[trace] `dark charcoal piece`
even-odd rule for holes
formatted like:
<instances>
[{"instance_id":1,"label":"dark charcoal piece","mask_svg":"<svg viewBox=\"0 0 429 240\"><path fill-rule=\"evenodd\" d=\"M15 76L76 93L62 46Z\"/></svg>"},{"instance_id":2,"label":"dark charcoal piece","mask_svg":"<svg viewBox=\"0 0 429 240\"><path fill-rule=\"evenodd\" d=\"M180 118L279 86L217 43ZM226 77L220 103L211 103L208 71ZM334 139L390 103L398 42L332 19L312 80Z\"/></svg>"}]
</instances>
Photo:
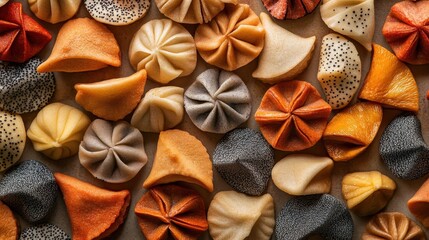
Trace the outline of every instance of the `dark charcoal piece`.
<instances>
[{"instance_id":1,"label":"dark charcoal piece","mask_svg":"<svg viewBox=\"0 0 429 240\"><path fill-rule=\"evenodd\" d=\"M58 187L51 171L43 164L37 161L30 160L23 162L17 166L9 170L0 181L0 200L7 205L14 211L21 215L25 220L32 222L40 221L46 217L55 204L55 200L58 194Z\"/></svg>"},{"instance_id":2,"label":"dark charcoal piece","mask_svg":"<svg viewBox=\"0 0 429 240\"><path fill-rule=\"evenodd\" d=\"M422 136L421 128L419 119L415 115L405 114L407 115L402 115L396 118L388 125L383 134L380 141L380 155L383 161L394 175L402 179L411 180L419 178L425 175L429 172L429 149Z\"/></svg>"},{"instance_id":3,"label":"dark charcoal piece","mask_svg":"<svg viewBox=\"0 0 429 240\"><path fill-rule=\"evenodd\" d=\"M274 163L274 153L271 147L260 133L251 129L245 128L243 129L236 129L228 133L221 139L213 153L213 165L219 173L223 179L237 191L251 195L261 195L266 188Z\"/></svg>"},{"instance_id":4,"label":"dark charcoal piece","mask_svg":"<svg viewBox=\"0 0 429 240\"><path fill-rule=\"evenodd\" d=\"M19 240L42 240L40 239L47 240L71 240L71 239L63 230L56 226L51 224L43 224L37 226L31 227L24 230L21 234Z\"/></svg>"},{"instance_id":5,"label":"dark charcoal piece","mask_svg":"<svg viewBox=\"0 0 429 240\"><path fill-rule=\"evenodd\" d=\"M55 79L53 73L37 73L36 68L43 62L38 58L33 58L24 64L0 63L0 108L11 112L20 114L35 111L45 106L54 94L56 87Z\"/></svg>"},{"instance_id":6,"label":"dark charcoal piece","mask_svg":"<svg viewBox=\"0 0 429 240\"><path fill-rule=\"evenodd\" d=\"M323 194L321 195L312 195L296 197L293 198L287 202L281 211L276 221L276 236L278 240L293 240L306 239L312 236L319 236L324 239L335 240L341 240L352 239L354 227L352 217L344 204L339 200L333 196L328 194Z\"/></svg>"}]
</instances>

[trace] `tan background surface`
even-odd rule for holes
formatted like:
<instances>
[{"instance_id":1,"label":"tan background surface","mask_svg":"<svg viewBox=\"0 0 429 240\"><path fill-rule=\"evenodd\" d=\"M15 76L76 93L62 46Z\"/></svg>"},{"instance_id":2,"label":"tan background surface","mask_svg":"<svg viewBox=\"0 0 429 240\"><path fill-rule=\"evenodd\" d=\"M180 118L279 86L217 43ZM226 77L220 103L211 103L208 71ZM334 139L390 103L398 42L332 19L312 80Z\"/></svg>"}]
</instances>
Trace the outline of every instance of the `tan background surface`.
<instances>
[{"instance_id":1,"label":"tan background surface","mask_svg":"<svg viewBox=\"0 0 429 240\"><path fill-rule=\"evenodd\" d=\"M149 162L136 177L126 184L110 184L97 180L81 166L77 157L56 161L50 160L33 150L29 139L22 160L32 159L44 162L51 170L65 173L104 188L115 190L128 189L132 192L132 201L130 210L126 221L111 238L118 239L143 239L134 214L133 208L144 192L142 185L150 170L156 148L157 134L150 134L144 133L146 151L149 158ZM341 199L341 180L343 175L350 172L361 171L378 170L394 179L398 185L398 189L386 210L403 212L408 216L412 217L406 207L406 202L415 192L426 178L413 181L405 181L394 178L380 160L378 152L380 136L386 126L400 111L390 110L384 110L383 124L373 143L365 152L352 161L345 163L336 163L333 176L332 194ZM57 84L57 90L54 98L51 102L61 102L76 105L74 101L75 91L73 87L74 83L93 82L116 77L128 76L134 72L131 67L128 60L128 47L133 35L143 24L151 19L163 18L152 0L149 13L142 19L128 26L108 27L115 35L120 45L122 52L122 66L118 68L109 67L98 71L83 73L55 73ZM321 40L323 36L332 31L326 27L320 17L319 6L315 12L299 20L279 21L276 22L291 31L302 36L317 35L317 45L311 62L307 70L296 79L309 81L321 91L316 78ZM258 61L254 61L235 72L246 82L253 98L252 115L246 125L252 128L258 129L253 116L265 91L269 86L251 77L251 73L256 67ZM421 121L426 140L429 140L427 134L429 127L427 120L429 118L428 103L424 96L426 91L429 87L429 65L412 67L413 73L418 83L420 92L420 110L418 115ZM218 141L223 135L205 133L196 128L185 113L184 121L177 127L190 132L202 141L211 155ZM374 42L387 46L381 33L382 26L390 8L398 0L375 0L376 14L376 28ZM58 197L55 209L46 220L57 225L71 234L68 217L62 197ZM210 66L199 57L197 68L191 76L178 79L169 84L186 88L193 82L197 75ZM202 193L206 200L206 208L217 191L231 189L214 170L215 192L209 193L200 188L194 187ZM270 180L267 191L275 198L276 213L278 213L290 196L276 188ZM370 63L370 55L359 43L354 42L359 51L362 61L362 77L366 76ZM37 19L29 10L27 0L20 0L24 5L24 10L49 30L54 37L63 23L53 25ZM354 239L359 239L369 218L361 218L353 215L355 226ZM260 0L248 0L253 10L257 13L265 10ZM326 155L323 145L319 142L316 146L303 152ZM55 37L40 55L44 60L48 57L54 42ZM23 115L27 129L37 113ZM77 16L82 17L89 16L85 8L82 4ZM160 85L152 81L147 81L146 90ZM276 161L289 153L276 151ZM190 25L186 27L193 33L196 27ZM210 239L207 231L200 239ZM22 228L29 226L21 220Z\"/></svg>"}]
</instances>

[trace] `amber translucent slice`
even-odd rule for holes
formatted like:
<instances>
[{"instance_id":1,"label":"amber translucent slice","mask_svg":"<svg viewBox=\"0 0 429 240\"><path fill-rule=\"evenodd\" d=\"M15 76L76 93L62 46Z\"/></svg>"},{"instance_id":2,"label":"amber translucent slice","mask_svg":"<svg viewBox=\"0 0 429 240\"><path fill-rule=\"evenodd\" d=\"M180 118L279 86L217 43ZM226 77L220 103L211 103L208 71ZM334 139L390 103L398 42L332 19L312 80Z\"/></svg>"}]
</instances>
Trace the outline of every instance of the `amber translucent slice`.
<instances>
[{"instance_id":1,"label":"amber translucent slice","mask_svg":"<svg viewBox=\"0 0 429 240\"><path fill-rule=\"evenodd\" d=\"M377 133L381 123L383 114L381 105L369 102L361 102L345 109L333 117L331 121L328 124L323 135L326 150L331 158L336 161L347 161L355 157L366 149L370 145Z\"/></svg>"},{"instance_id":2,"label":"amber translucent slice","mask_svg":"<svg viewBox=\"0 0 429 240\"><path fill-rule=\"evenodd\" d=\"M373 43L373 56L370 70L359 95L359 98L379 103L385 107L416 112L419 110L419 96L417 84L409 68L403 63L393 54L383 47Z\"/></svg>"},{"instance_id":3,"label":"amber translucent slice","mask_svg":"<svg viewBox=\"0 0 429 240\"><path fill-rule=\"evenodd\" d=\"M77 92L75 99L77 103L97 116L105 119L114 121L122 119L134 109L140 101L142 97L147 77L145 69L138 72L128 77L112 79L94 83L86 84L76 84L75 88Z\"/></svg>"},{"instance_id":4,"label":"amber translucent slice","mask_svg":"<svg viewBox=\"0 0 429 240\"><path fill-rule=\"evenodd\" d=\"M9 207L4 204L0 201L0 239L3 240L17 240L19 235L18 223L12 212Z\"/></svg>"}]
</instances>

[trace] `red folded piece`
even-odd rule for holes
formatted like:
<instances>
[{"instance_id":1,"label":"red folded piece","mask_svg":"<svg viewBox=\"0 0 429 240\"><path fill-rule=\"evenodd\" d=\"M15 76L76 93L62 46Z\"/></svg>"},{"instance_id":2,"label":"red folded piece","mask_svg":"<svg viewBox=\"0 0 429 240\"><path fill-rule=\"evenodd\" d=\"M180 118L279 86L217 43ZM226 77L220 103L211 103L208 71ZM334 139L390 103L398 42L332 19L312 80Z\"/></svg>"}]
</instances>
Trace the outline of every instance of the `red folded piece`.
<instances>
[{"instance_id":1,"label":"red folded piece","mask_svg":"<svg viewBox=\"0 0 429 240\"><path fill-rule=\"evenodd\" d=\"M49 42L52 37L50 33L29 16L23 13L22 7L21 3L11 2L0 8L0 60L3 61L17 62L21 63L25 62L41 51Z\"/></svg>"}]
</instances>

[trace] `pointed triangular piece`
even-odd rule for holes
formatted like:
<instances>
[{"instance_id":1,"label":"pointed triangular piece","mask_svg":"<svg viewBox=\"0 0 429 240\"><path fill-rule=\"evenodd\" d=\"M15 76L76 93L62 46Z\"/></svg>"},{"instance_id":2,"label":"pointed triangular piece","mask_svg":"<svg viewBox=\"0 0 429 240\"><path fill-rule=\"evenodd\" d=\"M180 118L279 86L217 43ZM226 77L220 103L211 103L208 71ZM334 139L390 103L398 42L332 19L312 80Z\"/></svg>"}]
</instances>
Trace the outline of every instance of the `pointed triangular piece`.
<instances>
[{"instance_id":1,"label":"pointed triangular piece","mask_svg":"<svg viewBox=\"0 0 429 240\"><path fill-rule=\"evenodd\" d=\"M321 15L322 19L329 28L339 33L349 37L357 41L365 47L369 52L370 50L375 28L375 23L374 0L324 0L320 8Z\"/></svg>"},{"instance_id":2,"label":"pointed triangular piece","mask_svg":"<svg viewBox=\"0 0 429 240\"><path fill-rule=\"evenodd\" d=\"M197 138L184 131L175 129L161 132L158 141L157 150L151 171L148 177L142 186L147 189L155 185L173 182L182 181L196 184L201 186L209 191L213 191L213 180L212 163L205 147Z\"/></svg>"},{"instance_id":3,"label":"pointed triangular piece","mask_svg":"<svg viewBox=\"0 0 429 240\"><path fill-rule=\"evenodd\" d=\"M259 79L264 82L273 84L280 81L292 79L306 68L312 56L316 40L315 36L304 38L294 34L276 24L267 13L261 13L260 16L262 24L265 30L265 44L260 56L257 69L252 74L252 76Z\"/></svg>"},{"instance_id":4,"label":"pointed triangular piece","mask_svg":"<svg viewBox=\"0 0 429 240\"><path fill-rule=\"evenodd\" d=\"M138 72L128 77L112 79L88 84L76 84L75 88L77 92L75 99L77 103L97 116L105 119L114 121L122 119L136 107L140 101L144 92L145 83L147 78L145 69Z\"/></svg>"},{"instance_id":5,"label":"pointed triangular piece","mask_svg":"<svg viewBox=\"0 0 429 240\"><path fill-rule=\"evenodd\" d=\"M106 237L113 233L123 222L126 216L128 207L130 203L130 193L127 189L117 192L106 190L66 175L57 172L54 176L62 192L69 216L72 228L73 240L84 240L101 239Z\"/></svg>"},{"instance_id":6,"label":"pointed triangular piece","mask_svg":"<svg viewBox=\"0 0 429 240\"><path fill-rule=\"evenodd\" d=\"M419 96L418 87L410 69L393 54L382 46L373 43L374 50L370 69L360 93L359 98L379 103L386 107L400 109L400 110L417 112L419 109Z\"/></svg>"},{"instance_id":7,"label":"pointed triangular piece","mask_svg":"<svg viewBox=\"0 0 429 240\"><path fill-rule=\"evenodd\" d=\"M117 67L121 66L120 51L119 46L112 32L102 24L92 19L86 18L79 18L70 20L63 25L59 32L51 54L48 59L37 68L37 72L81 72L101 69L109 65Z\"/></svg>"}]
</instances>

